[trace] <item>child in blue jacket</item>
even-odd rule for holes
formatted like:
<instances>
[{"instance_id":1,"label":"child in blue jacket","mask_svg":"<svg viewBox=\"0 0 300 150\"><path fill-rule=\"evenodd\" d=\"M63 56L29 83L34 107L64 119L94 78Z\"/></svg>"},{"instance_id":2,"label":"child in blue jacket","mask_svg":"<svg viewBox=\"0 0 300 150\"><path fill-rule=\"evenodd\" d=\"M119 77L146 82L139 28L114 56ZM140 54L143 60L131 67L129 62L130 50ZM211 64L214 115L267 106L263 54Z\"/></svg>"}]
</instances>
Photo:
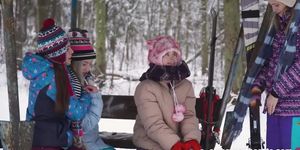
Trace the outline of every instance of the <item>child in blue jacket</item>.
<instances>
[{"instance_id":1,"label":"child in blue jacket","mask_svg":"<svg viewBox=\"0 0 300 150\"><path fill-rule=\"evenodd\" d=\"M69 48L68 39L64 31L61 27L55 25L54 19L48 19L44 21L42 29L39 31L37 39L38 48L35 52L27 52L23 60L22 68L23 76L30 81L29 94L29 98L26 116L26 120L31 121L35 121L32 149L35 150L60 150L69 147L72 143L73 135L70 129L70 121L77 121L82 119L85 115L90 104L91 96L87 94L82 96L80 100L75 99L66 68L66 63L70 63L73 51Z\"/></svg>"},{"instance_id":2,"label":"child in blue jacket","mask_svg":"<svg viewBox=\"0 0 300 150\"><path fill-rule=\"evenodd\" d=\"M87 36L87 31L79 29L72 29L69 33L69 37L70 45L73 51L71 67L68 68L71 75L72 87L75 92L77 97L81 97L85 93L89 93L92 97L91 104L88 109L87 113L84 117L81 123L83 130L83 147L87 150L114 150L114 148L104 143L99 134L99 129L98 122L100 121L103 105L102 97L99 91L94 82L93 76L90 72L92 65L92 60L96 58L96 55L88 37Z\"/></svg>"}]
</instances>

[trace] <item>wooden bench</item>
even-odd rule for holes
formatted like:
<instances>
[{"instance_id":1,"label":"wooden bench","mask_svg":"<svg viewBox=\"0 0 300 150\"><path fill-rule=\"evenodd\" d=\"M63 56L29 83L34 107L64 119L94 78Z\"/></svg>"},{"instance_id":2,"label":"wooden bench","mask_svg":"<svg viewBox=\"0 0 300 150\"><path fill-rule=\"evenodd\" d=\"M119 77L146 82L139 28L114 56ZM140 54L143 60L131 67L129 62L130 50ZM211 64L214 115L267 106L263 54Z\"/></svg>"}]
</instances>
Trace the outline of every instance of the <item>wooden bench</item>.
<instances>
[{"instance_id":1,"label":"wooden bench","mask_svg":"<svg viewBox=\"0 0 300 150\"><path fill-rule=\"evenodd\" d=\"M133 96L108 95L104 95L102 96L104 105L102 114L102 118L117 119L124 119L135 120L137 114L137 110L135 105ZM132 133L125 133L111 132L107 132L103 131L105 132L100 132L99 135L103 138L104 142L114 147L119 148L135 149L136 148L132 141ZM199 98L197 98L196 103L196 108L197 116L199 119L200 115L200 103ZM1 141L0 142L0 148L2 148Z\"/></svg>"},{"instance_id":2,"label":"wooden bench","mask_svg":"<svg viewBox=\"0 0 300 150\"><path fill-rule=\"evenodd\" d=\"M109 95L108 95L104 95L102 96L104 105L102 114L102 118L117 119L126 119L135 120L137 114L137 110L134 101L134 97L132 96ZM99 133L102 138L104 142L114 147L121 148L134 149L136 148L132 141L132 133L127 133L107 132L101 132ZM199 119L200 115L200 103L199 98L197 98L196 103L196 108L197 116Z\"/></svg>"},{"instance_id":3,"label":"wooden bench","mask_svg":"<svg viewBox=\"0 0 300 150\"><path fill-rule=\"evenodd\" d=\"M102 118L117 119L126 119L135 120L137 114L137 110L135 105L133 96L129 96L111 95L103 95L102 97L104 106L103 107ZM100 135L105 143L114 147L121 148L135 149L136 148L132 141L132 133L127 133L107 132L100 132Z\"/></svg>"}]
</instances>

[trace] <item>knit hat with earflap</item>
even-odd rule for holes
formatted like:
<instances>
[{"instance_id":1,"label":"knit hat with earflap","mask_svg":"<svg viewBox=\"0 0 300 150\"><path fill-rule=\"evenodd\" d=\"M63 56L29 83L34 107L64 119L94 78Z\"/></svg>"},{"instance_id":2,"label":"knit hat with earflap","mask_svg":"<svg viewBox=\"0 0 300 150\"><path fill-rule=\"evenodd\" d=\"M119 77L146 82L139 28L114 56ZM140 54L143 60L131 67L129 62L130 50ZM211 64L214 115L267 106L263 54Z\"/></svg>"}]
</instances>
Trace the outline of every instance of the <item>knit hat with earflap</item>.
<instances>
[{"instance_id":1,"label":"knit hat with earflap","mask_svg":"<svg viewBox=\"0 0 300 150\"><path fill-rule=\"evenodd\" d=\"M93 47L90 42L90 39L88 38L88 34L86 30L78 29L71 29L68 34L70 45L70 46L72 49L73 50L72 61L77 61L89 59L94 59L96 58L96 54Z\"/></svg>"},{"instance_id":2,"label":"knit hat with earflap","mask_svg":"<svg viewBox=\"0 0 300 150\"><path fill-rule=\"evenodd\" d=\"M179 44L177 41L170 36L159 36L152 39L148 40L147 39L147 44L149 51L148 55L148 59L149 63L152 63L158 65L163 65L162 61L162 57L167 53L171 51L177 52L178 58L177 62L180 63L182 59L182 55Z\"/></svg>"},{"instance_id":3,"label":"knit hat with earflap","mask_svg":"<svg viewBox=\"0 0 300 150\"><path fill-rule=\"evenodd\" d=\"M289 7L293 7L295 5L296 1L297 0L267 0L270 2L278 2L282 3L287 6Z\"/></svg>"},{"instance_id":4,"label":"knit hat with earflap","mask_svg":"<svg viewBox=\"0 0 300 150\"><path fill-rule=\"evenodd\" d=\"M68 92L71 96L74 94L70 83L69 78L68 72L67 72L65 63L66 59L66 53L68 49L68 39L66 34L64 30L60 27L55 25L55 21L51 18L44 20L43 25L41 29L38 34L37 40L38 46L36 53L56 64L58 64L62 66L63 72L66 76L66 83Z\"/></svg>"},{"instance_id":5,"label":"knit hat with earflap","mask_svg":"<svg viewBox=\"0 0 300 150\"><path fill-rule=\"evenodd\" d=\"M60 27L55 25L55 21L53 19L49 18L44 21L41 29L38 34L37 40L38 46L37 53L53 62L54 63L62 64L65 62L67 49L68 39L66 35L64 30Z\"/></svg>"}]
</instances>

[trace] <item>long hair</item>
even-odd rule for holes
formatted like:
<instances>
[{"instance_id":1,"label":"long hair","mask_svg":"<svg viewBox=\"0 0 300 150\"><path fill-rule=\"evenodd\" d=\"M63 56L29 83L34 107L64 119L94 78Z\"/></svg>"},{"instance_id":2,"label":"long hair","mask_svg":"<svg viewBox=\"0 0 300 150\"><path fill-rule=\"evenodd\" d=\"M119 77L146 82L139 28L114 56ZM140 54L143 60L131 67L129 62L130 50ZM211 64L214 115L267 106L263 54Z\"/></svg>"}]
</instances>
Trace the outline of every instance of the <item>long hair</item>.
<instances>
[{"instance_id":1,"label":"long hair","mask_svg":"<svg viewBox=\"0 0 300 150\"><path fill-rule=\"evenodd\" d=\"M84 85L84 75L80 73L80 70L82 66L82 61L72 61L71 64L71 66L75 73L77 78L78 78L81 85Z\"/></svg>"},{"instance_id":2,"label":"long hair","mask_svg":"<svg viewBox=\"0 0 300 150\"><path fill-rule=\"evenodd\" d=\"M294 6L293 8L285 6L287 7L286 13L289 13L291 15L288 22L286 27L284 31L286 34L292 21L295 16ZM280 27L280 22L279 15L274 15L274 19L276 19L272 22L274 22L274 24L276 31L278 31Z\"/></svg>"},{"instance_id":3,"label":"long hair","mask_svg":"<svg viewBox=\"0 0 300 150\"><path fill-rule=\"evenodd\" d=\"M59 64L53 63L54 67L55 76L56 90L56 97L55 108L55 112L59 113L60 114L64 114L66 110L68 110L70 94L69 95L67 84L66 85L68 78L66 72L61 64Z\"/></svg>"}]
</instances>

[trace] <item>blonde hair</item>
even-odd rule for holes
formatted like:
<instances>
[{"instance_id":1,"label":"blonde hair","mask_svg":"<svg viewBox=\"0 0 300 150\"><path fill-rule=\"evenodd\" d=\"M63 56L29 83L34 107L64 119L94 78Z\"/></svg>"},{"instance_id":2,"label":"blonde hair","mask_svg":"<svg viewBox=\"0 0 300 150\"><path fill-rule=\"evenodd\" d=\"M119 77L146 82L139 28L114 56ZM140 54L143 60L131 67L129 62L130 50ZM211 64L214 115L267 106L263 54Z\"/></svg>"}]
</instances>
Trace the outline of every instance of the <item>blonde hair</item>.
<instances>
[{"instance_id":1,"label":"blonde hair","mask_svg":"<svg viewBox=\"0 0 300 150\"><path fill-rule=\"evenodd\" d=\"M72 61L71 64L71 66L79 80L79 83L80 81L81 85L84 85L84 76L81 72L80 74L80 70L82 66L82 61Z\"/></svg>"},{"instance_id":2,"label":"blonde hair","mask_svg":"<svg viewBox=\"0 0 300 150\"><path fill-rule=\"evenodd\" d=\"M286 13L290 13L290 15L291 15L286 27L285 28L284 32L287 33L287 32L292 21L295 16L295 13L294 8L288 7L286 5L287 11L286 9ZM275 26L276 31L278 31L280 27L280 22L279 15L274 15L273 22L274 28Z\"/></svg>"}]
</instances>

